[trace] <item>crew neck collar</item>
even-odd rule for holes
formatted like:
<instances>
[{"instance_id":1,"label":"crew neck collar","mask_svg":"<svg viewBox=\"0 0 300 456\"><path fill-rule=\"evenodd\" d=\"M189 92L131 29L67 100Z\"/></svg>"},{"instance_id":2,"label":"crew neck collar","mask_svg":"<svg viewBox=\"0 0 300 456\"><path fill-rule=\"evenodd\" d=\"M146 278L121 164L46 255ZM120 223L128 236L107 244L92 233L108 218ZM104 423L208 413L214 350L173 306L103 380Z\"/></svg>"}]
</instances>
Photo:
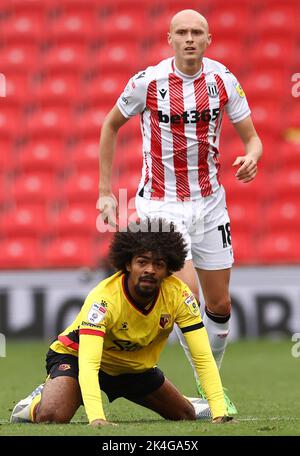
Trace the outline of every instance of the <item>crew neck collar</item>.
<instances>
[{"instance_id":1,"label":"crew neck collar","mask_svg":"<svg viewBox=\"0 0 300 456\"><path fill-rule=\"evenodd\" d=\"M175 63L175 58L173 58L172 63L172 68L174 73L178 76L184 79L196 79L200 77L203 71L203 63L202 61L201 67L199 71L192 75L189 75L182 72L178 69Z\"/></svg>"}]
</instances>

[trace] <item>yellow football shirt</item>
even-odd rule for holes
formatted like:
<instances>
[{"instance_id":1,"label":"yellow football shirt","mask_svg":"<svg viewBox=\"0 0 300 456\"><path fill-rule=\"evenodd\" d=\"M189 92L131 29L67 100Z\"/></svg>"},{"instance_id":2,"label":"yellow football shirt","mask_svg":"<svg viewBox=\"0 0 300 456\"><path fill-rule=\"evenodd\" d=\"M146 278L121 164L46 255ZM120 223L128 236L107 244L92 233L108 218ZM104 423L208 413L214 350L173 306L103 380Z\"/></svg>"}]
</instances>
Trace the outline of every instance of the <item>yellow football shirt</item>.
<instances>
[{"instance_id":1,"label":"yellow football shirt","mask_svg":"<svg viewBox=\"0 0 300 456\"><path fill-rule=\"evenodd\" d=\"M51 349L59 353L68 353L79 356L79 380L86 411L90 422L96 419L105 418L102 406L98 374L99 368L110 375L118 375L126 373L138 373L143 372L157 365L160 354L166 342L175 322L185 334L188 343L202 384L211 408L212 416L223 416L226 411L220 377L211 352L207 335L202 322L198 305L189 288L173 275L164 279L156 296L146 309L141 309L129 294L127 284L127 278L124 273L119 272L100 283L89 293L81 310L71 325L62 333L58 336L58 340L51 345Z\"/></svg>"}]
</instances>

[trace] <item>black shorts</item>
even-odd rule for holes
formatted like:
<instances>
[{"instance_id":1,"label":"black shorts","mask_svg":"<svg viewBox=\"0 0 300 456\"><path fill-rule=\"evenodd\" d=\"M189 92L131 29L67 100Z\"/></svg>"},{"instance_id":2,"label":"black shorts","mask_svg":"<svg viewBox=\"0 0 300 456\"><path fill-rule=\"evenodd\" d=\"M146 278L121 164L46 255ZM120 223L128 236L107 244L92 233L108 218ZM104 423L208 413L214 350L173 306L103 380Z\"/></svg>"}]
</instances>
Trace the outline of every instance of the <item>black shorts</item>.
<instances>
[{"instance_id":1,"label":"black shorts","mask_svg":"<svg viewBox=\"0 0 300 456\"><path fill-rule=\"evenodd\" d=\"M103 371L99 370L99 382L101 386L101 390L105 392L110 402L114 401L117 397L123 397L129 400L134 401L142 398L159 388L164 382L165 378L163 373L159 368L155 367L148 370L142 373L132 374L123 374L115 376L111 376ZM78 379L79 370L78 365L78 359L76 356L68 354L60 354L50 349L49 350L46 356L46 367L47 373L52 379L61 376L67 376Z\"/></svg>"}]
</instances>

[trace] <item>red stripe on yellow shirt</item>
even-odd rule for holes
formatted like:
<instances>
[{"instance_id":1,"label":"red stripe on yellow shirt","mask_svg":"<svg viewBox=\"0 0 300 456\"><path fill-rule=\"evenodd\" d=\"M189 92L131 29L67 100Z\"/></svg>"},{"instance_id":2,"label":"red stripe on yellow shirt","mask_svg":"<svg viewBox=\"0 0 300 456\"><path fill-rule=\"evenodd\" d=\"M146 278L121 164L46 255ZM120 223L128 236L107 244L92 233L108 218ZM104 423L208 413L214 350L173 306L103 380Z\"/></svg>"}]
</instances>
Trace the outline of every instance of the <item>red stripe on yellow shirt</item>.
<instances>
[{"instance_id":1,"label":"red stripe on yellow shirt","mask_svg":"<svg viewBox=\"0 0 300 456\"><path fill-rule=\"evenodd\" d=\"M80 335L84 334L87 335L94 335L104 337L105 335L105 333L101 331L97 330L87 329L80 329L79 332Z\"/></svg>"}]
</instances>

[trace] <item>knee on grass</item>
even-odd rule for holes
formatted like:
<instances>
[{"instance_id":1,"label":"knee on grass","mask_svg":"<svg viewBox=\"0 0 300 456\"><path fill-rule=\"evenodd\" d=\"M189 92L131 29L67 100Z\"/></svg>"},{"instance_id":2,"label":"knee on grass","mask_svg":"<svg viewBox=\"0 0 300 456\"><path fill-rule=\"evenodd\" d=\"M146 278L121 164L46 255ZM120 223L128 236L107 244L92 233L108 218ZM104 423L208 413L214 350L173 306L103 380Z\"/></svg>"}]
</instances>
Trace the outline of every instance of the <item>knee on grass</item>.
<instances>
[{"instance_id":1,"label":"knee on grass","mask_svg":"<svg viewBox=\"0 0 300 456\"><path fill-rule=\"evenodd\" d=\"M182 407L174 412L171 417L166 418L169 419L176 421L183 420L196 420L196 417L195 410L192 404L188 403L187 402L186 406Z\"/></svg>"},{"instance_id":2,"label":"knee on grass","mask_svg":"<svg viewBox=\"0 0 300 456\"><path fill-rule=\"evenodd\" d=\"M71 418L69 414L63 411L37 407L37 409L35 413L35 422L38 423L49 423L64 424L69 423Z\"/></svg>"}]
</instances>

